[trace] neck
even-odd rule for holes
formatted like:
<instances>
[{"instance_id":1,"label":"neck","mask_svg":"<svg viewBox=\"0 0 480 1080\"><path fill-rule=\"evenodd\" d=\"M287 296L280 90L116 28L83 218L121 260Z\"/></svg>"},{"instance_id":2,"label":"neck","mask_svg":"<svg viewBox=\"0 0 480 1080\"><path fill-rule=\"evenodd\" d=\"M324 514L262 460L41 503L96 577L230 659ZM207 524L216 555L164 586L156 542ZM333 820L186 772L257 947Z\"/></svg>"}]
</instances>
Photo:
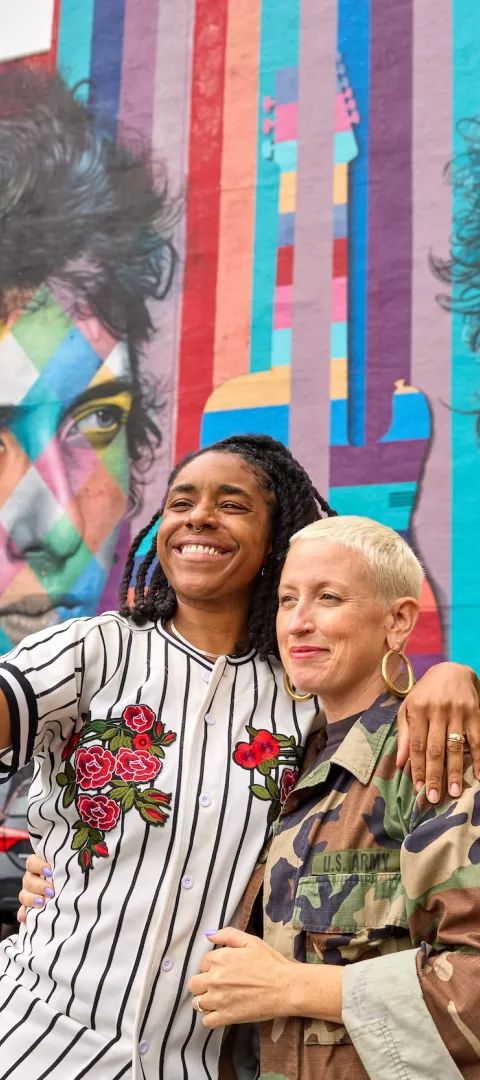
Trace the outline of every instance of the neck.
<instances>
[{"instance_id":1,"label":"neck","mask_svg":"<svg viewBox=\"0 0 480 1080\"><path fill-rule=\"evenodd\" d=\"M242 610L225 611L225 609L217 610L198 606L177 598L177 608L173 617L175 628L188 642L200 651L212 656L233 654L236 646L245 636L247 623L247 612L242 606Z\"/></svg>"},{"instance_id":2,"label":"neck","mask_svg":"<svg viewBox=\"0 0 480 1080\"><path fill-rule=\"evenodd\" d=\"M380 675L376 673L355 686L347 689L343 688L338 695L326 693L321 689L321 700L327 723L333 723L349 717L356 713L367 711L385 689L385 685Z\"/></svg>"}]
</instances>

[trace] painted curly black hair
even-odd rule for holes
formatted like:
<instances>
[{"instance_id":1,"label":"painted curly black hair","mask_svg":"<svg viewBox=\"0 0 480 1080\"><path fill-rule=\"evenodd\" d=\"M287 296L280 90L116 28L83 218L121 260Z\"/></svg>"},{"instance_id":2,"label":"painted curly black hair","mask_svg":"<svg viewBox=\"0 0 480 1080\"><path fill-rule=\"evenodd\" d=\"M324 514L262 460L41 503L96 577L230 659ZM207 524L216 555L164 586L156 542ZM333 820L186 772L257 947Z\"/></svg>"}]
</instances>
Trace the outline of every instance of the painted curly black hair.
<instances>
[{"instance_id":1,"label":"painted curly black hair","mask_svg":"<svg viewBox=\"0 0 480 1080\"><path fill-rule=\"evenodd\" d=\"M170 285L177 258L170 233L179 208L169 195L164 170L154 168L144 151L136 145L130 148L97 129L94 113L79 100L77 90L70 91L59 76L24 68L0 73L0 321L29 301L44 283L59 288L68 298L73 316L93 314L117 337L127 341L131 366L133 406L127 425L128 448L136 482L151 462L161 439L155 413L155 390L140 369L141 348L154 330L147 301L163 298Z\"/></svg>"},{"instance_id":2,"label":"painted curly black hair","mask_svg":"<svg viewBox=\"0 0 480 1080\"><path fill-rule=\"evenodd\" d=\"M247 640L238 644L239 652L252 647L257 649L261 659L272 653L278 655L275 631L278 583L289 540L293 533L322 516L332 516L336 513L318 492L306 472L285 445L266 435L247 434L230 437L186 456L176 465L169 478L167 493L181 469L192 460L211 451L224 452L238 455L254 472L262 489L268 493L271 506L272 551L262 574L258 576L249 612ZM166 495L161 507L135 539L130 549L120 591L120 613L141 624L148 620L168 620L173 617L177 603L175 593L156 558L156 535L153 539L149 551L137 569L135 578L133 604L128 603L128 594L132 579L135 557L141 543L160 520L165 503ZM156 561L149 584L146 588L147 575Z\"/></svg>"},{"instance_id":3,"label":"painted curly black hair","mask_svg":"<svg viewBox=\"0 0 480 1080\"><path fill-rule=\"evenodd\" d=\"M437 299L441 307L465 316L469 330L469 345L475 352L480 346L480 118L461 120L459 130L465 141L466 149L445 167L445 175L454 190L458 208L454 216L449 258L443 258L431 255L430 264L433 271L440 280L450 286L451 292L447 294L438 294Z\"/></svg>"}]
</instances>

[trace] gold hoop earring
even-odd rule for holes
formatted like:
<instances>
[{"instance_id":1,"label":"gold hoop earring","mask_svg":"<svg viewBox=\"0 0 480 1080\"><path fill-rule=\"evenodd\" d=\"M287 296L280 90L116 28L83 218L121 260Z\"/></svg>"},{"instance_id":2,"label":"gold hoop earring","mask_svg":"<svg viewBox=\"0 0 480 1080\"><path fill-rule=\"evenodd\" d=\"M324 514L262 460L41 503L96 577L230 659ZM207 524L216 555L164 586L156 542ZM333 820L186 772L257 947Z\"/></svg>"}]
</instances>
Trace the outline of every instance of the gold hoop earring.
<instances>
[{"instance_id":1,"label":"gold hoop earring","mask_svg":"<svg viewBox=\"0 0 480 1080\"><path fill-rule=\"evenodd\" d=\"M399 697L406 697L413 687L416 681L412 666L408 658L402 650L395 650L389 649L382 659L381 672L382 678L386 687L390 692ZM387 667L389 659L393 655L398 655L405 666L408 676L408 680L407 687L401 689L393 684L388 674Z\"/></svg>"},{"instance_id":2,"label":"gold hoop earring","mask_svg":"<svg viewBox=\"0 0 480 1080\"><path fill-rule=\"evenodd\" d=\"M314 696L312 693L300 694L295 691L290 682L289 677L285 670L283 676L284 687L287 694L291 700L298 702L305 702L312 699Z\"/></svg>"}]
</instances>

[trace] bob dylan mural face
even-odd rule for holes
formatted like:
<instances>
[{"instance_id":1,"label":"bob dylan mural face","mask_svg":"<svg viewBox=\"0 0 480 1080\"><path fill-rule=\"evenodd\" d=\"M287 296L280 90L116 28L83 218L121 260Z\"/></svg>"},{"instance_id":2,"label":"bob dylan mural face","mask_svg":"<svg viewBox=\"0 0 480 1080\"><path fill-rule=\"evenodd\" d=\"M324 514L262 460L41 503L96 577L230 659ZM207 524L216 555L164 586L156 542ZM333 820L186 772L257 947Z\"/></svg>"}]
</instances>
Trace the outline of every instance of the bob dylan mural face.
<instances>
[{"instance_id":1,"label":"bob dylan mural face","mask_svg":"<svg viewBox=\"0 0 480 1080\"><path fill-rule=\"evenodd\" d=\"M172 278L176 254L170 236L173 217L164 179L138 147L133 151L96 127L95 116L58 77L25 69L0 74L0 653L27 635L71 617L93 614L99 607L113 563L122 519L140 506L145 473L154 461L160 441L156 389L142 371L142 350L153 331L149 302L164 297Z\"/></svg>"}]
</instances>

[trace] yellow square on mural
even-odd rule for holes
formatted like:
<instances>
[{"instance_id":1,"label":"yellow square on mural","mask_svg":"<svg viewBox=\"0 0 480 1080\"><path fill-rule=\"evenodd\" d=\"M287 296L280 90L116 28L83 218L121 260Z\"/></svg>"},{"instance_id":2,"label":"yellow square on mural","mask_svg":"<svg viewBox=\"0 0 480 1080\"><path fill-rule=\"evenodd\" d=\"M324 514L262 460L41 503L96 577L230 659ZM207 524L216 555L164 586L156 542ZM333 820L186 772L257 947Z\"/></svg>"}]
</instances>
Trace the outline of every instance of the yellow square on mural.
<instances>
[{"instance_id":1,"label":"yellow square on mural","mask_svg":"<svg viewBox=\"0 0 480 1080\"><path fill-rule=\"evenodd\" d=\"M285 172L281 174L280 184L279 209L281 214L294 212L296 207L296 172Z\"/></svg>"}]
</instances>

